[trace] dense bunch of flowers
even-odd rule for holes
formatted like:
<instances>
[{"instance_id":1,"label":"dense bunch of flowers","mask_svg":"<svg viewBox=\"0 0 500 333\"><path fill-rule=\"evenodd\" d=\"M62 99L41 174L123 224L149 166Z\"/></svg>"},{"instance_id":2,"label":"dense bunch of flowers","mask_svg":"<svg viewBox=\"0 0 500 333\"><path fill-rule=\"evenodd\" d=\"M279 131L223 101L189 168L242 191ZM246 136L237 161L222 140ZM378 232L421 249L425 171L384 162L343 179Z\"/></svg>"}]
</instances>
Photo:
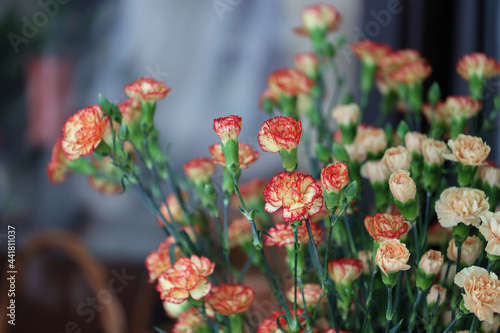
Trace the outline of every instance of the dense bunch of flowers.
<instances>
[{"instance_id":1,"label":"dense bunch of flowers","mask_svg":"<svg viewBox=\"0 0 500 333\"><path fill-rule=\"evenodd\" d=\"M497 276L500 259L500 170L489 154L493 149L482 138L500 114L500 94L490 104L484 91L485 83L500 73L500 63L482 53L465 54L456 65L457 73L469 83L469 95L442 97L437 82L428 87L423 82L432 74L431 64L416 49L394 50L388 45L363 39L349 46L361 63L358 99L345 92L344 79L337 65L337 56L345 46L345 38L330 39L341 23L341 15L332 5L320 4L304 8L301 27L294 30L311 41L312 50L294 56L295 68L284 68L271 72L258 104L270 115L248 143L238 138L245 124L239 115L220 116L199 131L214 131L220 141L207 147L211 157L193 157L183 165L184 174L179 173L166 149L160 144L154 117L157 107L170 91L164 82L145 77L125 86L126 100L116 105L99 95L98 104L79 110L66 121L62 135L53 147L46 173L53 184L61 184L71 172L88 175L92 187L105 194L118 194L130 188L147 204L167 237L145 260L151 283L155 283L168 315L177 319L172 332L360 332L472 331L495 332L500 325L500 283ZM261 151L279 154L281 161L270 180L256 179L240 182L240 176L258 164ZM375 88L381 95L380 113L372 123L366 115ZM270 288L256 284L249 274L266 273ZM275 296L272 306L255 301ZM222 175L216 172L216 165L223 166ZM330 80L328 69L333 68L334 80ZM493 103L494 111L483 109ZM381 126L391 116L393 121Z\"/></svg>"}]
</instances>

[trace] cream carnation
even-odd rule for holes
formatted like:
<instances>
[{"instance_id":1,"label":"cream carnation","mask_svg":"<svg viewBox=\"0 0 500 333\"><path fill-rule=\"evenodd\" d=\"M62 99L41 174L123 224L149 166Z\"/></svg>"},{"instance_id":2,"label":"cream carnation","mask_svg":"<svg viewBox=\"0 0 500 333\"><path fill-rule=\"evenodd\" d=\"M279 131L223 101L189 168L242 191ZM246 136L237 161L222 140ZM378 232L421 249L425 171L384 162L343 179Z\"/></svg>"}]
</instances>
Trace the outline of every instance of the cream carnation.
<instances>
[{"instance_id":1,"label":"cream carnation","mask_svg":"<svg viewBox=\"0 0 500 333\"><path fill-rule=\"evenodd\" d=\"M394 197L396 199L404 204L409 200L415 199L416 193L416 186L408 171L404 170L399 171L394 173L390 176L389 183L390 190Z\"/></svg>"},{"instance_id":2,"label":"cream carnation","mask_svg":"<svg viewBox=\"0 0 500 333\"><path fill-rule=\"evenodd\" d=\"M396 172L400 170L408 170L410 167L412 159L412 156L408 149L402 146L390 148L385 151L385 152L382 160L385 166L392 172Z\"/></svg>"},{"instance_id":3,"label":"cream carnation","mask_svg":"<svg viewBox=\"0 0 500 333\"><path fill-rule=\"evenodd\" d=\"M456 285L464 289L465 294L463 294L464 304L466 308L477 316L479 320L493 323L493 313L500 313L500 282L497 275L493 272L488 274L487 270L481 267L473 266L464 269L457 274L454 280Z\"/></svg>"},{"instance_id":4,"label":"cream carnation","mask_svg":"<svg viewBox=\"0 0 500 333\"><path fill-rule=\"evenodd\" d=\"M360 172L361 172L361 176L369 180L371 183L376 182L381 182L379 183L387 182L391 174L390 170L386 167L382 160L375 161L368 161L362 165Z\"/></svg>"},{"instance_id":5,"label":"cream carnation","mask_svg":"<svg viewBox=\"0 0 500 333\"><path fill-rule=\"evenodd\" d=\"M429 164L435 164L440 165L444 164L445 159L444 155L450 152L445 142L432 139L425 139L422 143L422 152L425 162Z\"/></svg>"},{"instance_id":6,"label":"cream carnation","mask_svg":"<svg viewBox=\"0 0 500 333\"><path fill-rule=\"evenodd\" d=\"M428 250L422 257L419 263L419 267L422 268L427 275L432 274L438 274L440 271L444 258L441 252L433 250Z\"/></svg>"},{"instance_id":7,"label":"cream carnation","mask_svg":"<svg viewBox=\"0 0 500 333\"><path fill-rule=\"evenodd\" d=\"M475 236L469 236L463 243L461 247L461 254L460 263L464 263L469 266L473 264L477 259L481 253L483 248L481 240ZM453 238L449 243L447 251L447 258L455 262L457 261L458 249L456 243Z\"/></svg>"},{"instance_id":8,"label":"cream carnation","mask_svg":"<svg viewBox=\"0 0 500 333\"><path fill-rule=\"evenodd\" d=\"M368 128L358 133L355 139L354 144L359 146L362 149L367 152L373 153L375 154L383 152L386 148L388 143L387 138L385 133L382 129L376 128Z\"/></svg>"},{"instance_id":9,"label":"cream carnation","mask_svg":"<svg viewBox=\"0 0 500 333\"><path fill-rule=\"evenodd\" d=\"M331 115L333 119L335 119L338 124L347 125L353 123L358 123L360 119L361 113L359 106L354 103L350 103L352 104L340 105L334 108Z\"/></svg>"},{"instance_id":10,"label":"cream carnation","mask_svg":"<svg viewBox=\"0 0 500 333\"><path fill-rule=\"evenodd\" d=\"M457 139L448 141L448 145L452 151L452 154L445 154L444 157L449 160L459 162L465 165L476 166L483 165L489 154L491 149L481 138L462 134L460 134Z\"/></svg>"},{"instance_id":11,"label":"cream carnation","mask_svg":"<svg viewBox=\"0 0 500 333\"><path fill-rule=\"evenodd\" d=\"M410 265L407 264L409 259L410 254L405 244L402 243L398 240L393 239L381 242L376 254L376 262L379 267L384 274L388 277L388 273L393 273L401 271L411 269Z\"/></svg>"},{"instance_id":12,"label":"cream carnation","mask_svg":"<svg viewBox=\"0 0 500 333\"><path fill-rule=\"evenodd\" d=\"M429 291L426 298L427 304L432 304L438 301L438 296L439 298L439 305L443 304L445 302L446 298L447 291L445 287L444 287L439 284L434 284L429 290Z\"/></svg>"},{"instance_id":13,"label":"cream carnation","mask_svg":"<svg viewBox=\"0 0 500 333\"><path fill-rule=\"evenodd\" d=\"M467 225L478 225L480 221L480 215L489 210L489 204L484 192L480 190L469 188L450 187L442 192L439 200L436 202L435 207L439 223L445 228L455 227L459 223L463 223Z\"/></svg>"},{"instance_id":14,"label":"cream carnation","mask_svg":"<svg viewBox=\"0 0 500 333\"><path fill-rule=\"evenodd\" d=\"M478 228L481 233L484 237L487 242L485 250L488 253L493 255L500 256L500 211L493 213L488 211L484 213L481 217L482 223Z\"/></svg>"},{"instance_id":15,"label":"cream carnation","mask_svg":"<svg viewBox=\"0 0 500 333\"><path fill-rule=\"evenodd\" d=\"M364 148L358 144L353 143L355 144L344 145L344 147L348 154L351 162L355 161L360 163L361 162L365 160L366 160L367 154L366 150L364 150Z\"/></svg>"},{"instance_id":16,"label":"cream carnation","mask_svg":"<svg viewBox=\"0 0 500 333\"><path fill-rule=\"evenodd\" d=\"M407 132L405 135L404 139L406 147L410 152L417 151L415 152L421 153L422 151L422 145L423 141L427 139L427 135L417 132Z\"/></svg>"},{"instance_id":17,"label":"cream carnation","mask_svg":"<svg viewBox=\"0 0 500 333\"><path fill-rule=\"evenodd\" d=\"M492 186L500 187L500 169L492 166L485 166L479 169L479 174L483 183L486 183Z\"/></svg>"}]
</instances>

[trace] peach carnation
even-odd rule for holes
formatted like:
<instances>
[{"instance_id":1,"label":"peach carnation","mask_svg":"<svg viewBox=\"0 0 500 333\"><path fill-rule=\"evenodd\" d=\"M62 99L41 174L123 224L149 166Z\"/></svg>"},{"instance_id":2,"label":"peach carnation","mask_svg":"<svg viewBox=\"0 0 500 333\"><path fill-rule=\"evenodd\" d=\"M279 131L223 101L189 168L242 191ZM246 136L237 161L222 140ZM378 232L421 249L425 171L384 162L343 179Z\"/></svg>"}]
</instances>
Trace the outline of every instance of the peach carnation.
<instances>
[{"instance_id":1,"label":"peach carnation","mask_svg":"<svg viewBox=\"0 0 500 333\"><path fill-rule=\"evenodd\" d=\"M215 263L211 262L207 257L192 255L191 258L183 257L178 259L172 267L163 272L159 277L156 289L160 292L160 298L167 302L179 304L191 297L196 300L200 300L210 292L212 286L207 277L213 273L215 267Z\"/></svg>"},{"instance_id":2,"label":"peach carnation","mask_svg":"<svg viewBox=\"0 0 500 333\"><path fill-rule=\"evenodd\" d=\"M425 163L432 164L443 165L445 160L444 156L450 152L445 142L432 139L425 139L422 143L422 152L424 159Z\"/></svg>"},{"instance_id":3,"label":"peach carnation","mask_svg":"<svg viewBox=\"0 0 500 333\"><path fill-rule=\"evenodd\" d=\"M341 190L347 185L349 181L348 172L348 168L346 164L341 162L337 162L326 167L322 169L321 176L321 182L324 189L328 192L332 192L337 193Z\"/></svg>"},{"instance_id":4,"label":"peach carnation","mask_svg":"<svg viewBox=\"0 0 500 333\"><path fill-rule=\"evenodd\" d=\"M222 284L212 288L211 294L206 297L206 301L213 309L216 312L223 315L230 315L245 311L250 307L253 302L255 293L252 288L240 285Z\"/></svg>"},{"instance_id":5,"label":"peach carnation","mask_svg":"<svg viewBox=\"0 0 500 333\"><path fill-rule=\"evenodd\" d=\"M380 213L375 213L373 217L369 216L369 215L365 217L364 222L365 227L369 234L373 237L376 242L384 241L390 239L399 239L405 236L411 229L412 225L401 216L396 214Z\"/></svg>"},{"instance_id":6,"label":"peach carnation","mask_svg":"<svg viewBox=\"0 0 500 333\"><path fill-rule=\"evenodd\" d=\"M375 64L384 56L392 51L389 45L382 43L377 43L370 40L363 40L356 43L351 44L350 47L352 51L357 57L361 59L361 61L366 63Z\"/></svg>"},{"instance_id":7,"label":"peach carnation","mask_svg":"<svg viewBox=\"0 0 500 333\"><path fill-rule=\"evenodd\" d=\"M396 81L400 83L409 84L420 83L424 81L432 72L432 68L423 61L416 61L405 65L399 68L392 73L391 74L391 78Z\"/></svg>"},{"instance_id":8,"label":"peach carnation","mask_svg":"<svg viewBox=\"0 0 500 333\"><path fill-rule=\"evenodd\" d=\"M497 275L493 272L488 274L487 270L481 267L472 266L462 270L456 275L454 280L456 285L464 289L465 294L462 294L465 308L472 312L482 321L488 321L489 323L493 323L493 313L500 313L500 282Z\"/></svg>"},{"instance_id":9,"label":"peach carnation","mask_svg":"<svg viewBox=\"0 0 500 333\"><path fill-rule=\"evenodd\" d=\"M420 154L421 152L422 154L422 145L423 141L427 139L427 135L422 133L416 132L407 132L405 135L404 139L406 148L411 152L415 151Z\"/></svg>"},{"instance_id":10,"label":"peach carnation","mask_svg":"<svg viewBox=\"0 0 500 333\"><path fill-rule=\"evenodd\" d=\"M152 251L145 259L145 265L149 272L149 283L153 283L160 275L168 269L172 267L169 250L171 245L176 243L173 238L167 237L160 245L156 251ZM180 250L176 245L174 252L174 256L177 257L180 255Z\"/></svg>"},{"instance_id":11,"label":"peach carnation","mask_svg":"<svg viewBox=\"0 0 500 333\"><path fill-rule=\"evenodd\" d=\"M458 73L463 79L468 80L475 76L477 77L489 79L497 75L500 71L500 64L494 58L488 57L483 53L471 53L463 56L458 62L456 66L456 69Z\"/></svg>"},{"instance_id":12,"label":"peach carnation","mask_svg":"<svg viewBox=\"0 0 500 333\"><path fill-rule=\"evenodd\" d=\"M294 62L296 67L303 72L309 77L313 78L317 76L318 72L319 62L318 58L316 54L312 52L302 52L294 56Z\"/></svg>"},{"instance_id":13,"label":"peach carnation","mask_svg":"<svg viewBox=\"0 0 500 333\"><path fill-rule=\"evenodd\" d=\"M436 202L435 207L439 223L445 228L455 227L459 223L463 223L467 225L478 225L480 221L480 215L489 210L489 204L484 192L480 190L471 188L466 188L450 187L442 192L438 201Z\"/></svg>"},{"instance_id":14,"label":"peach carnation","mask_svg":"<svg viewBox=\"0 0 500 333\"><path fill-rule=\"evenodd\" d=\"M363 266L362 261L354 258L340 258L338 259L334 259L329 261L328 266L328 272L330 276L335 283L348 284L360 277L363 272Z\"/></svg>"},{"instance_id":15,"label":"peach carnation","mask_svg":"<svg viewBox=\"0 0 500 333\"><path fill-rule=\"evenodd\" d=\"M238 151L240 168L246 169L247 168L259 158L259 152L252 149L250 145L240 142ZM224 153L223 153L221 144L217 143L209 146L209 152L213 159L215 163L224 166L226 166Z\"/></svg>"},{"instance_id":16,"label":"peach carnation","mask_svg":"<svg viewBox=\"0 0 500 333\"><path fill-rule=\"evenodd\" d=\"M323 293L323 289L322 289L321 285L313 283L307 283L303 285L302 292L298 287L296 297L297 301L297 305L302 308L315 307ZM292 287L286 292L286 296L289 301L293 303L294 301L294 287ZM323 301L327 300L323 297ZM305 300L305 306L304 303L304 298Z\"/></svg>"},{"instance_id":17,"label":"peach carnation","mask_svg":"<svg viewBox=\"0 0 500 333\"><path fill-rule=\"evenodd\" d=\"M264 244L267 246L273 246L282 247L286 245L294 244L294 238L292 228L290 224L279 223L269 229L268 233L269 235L267 236ZM310 240L306 225L302 223L298 228L298 240L299 244L306 245ZM323 241L322 233L323 233L322 229L312 222L310 225L314 241L316 245Z\"/></svg>"},{"instance_id":18,"label":"peach carnation","mask_svg":"<svg viewBox=\"0 0 500 333\"><path fill-rule=\"evenodd\" d=\"M408 149L402 146L390 148L385 151L382 160L385 166L392 172L396 172L400 170L408 170L410 167L412 159L412 156Z\"/></svg>"},{"instance_id":19,"label":"peach carnation","mask_svg":"<svg viewBox=\"0 0 500 333\"><path fill-rule=\"evenodd\" d=\"M415 199L416 195L416 186L408 171L404 170L399 171L394 173L390 176L389 181L389 187L395 199L396 199L402 203L406 203L408 200Z\"/></svg>"},{"instance_id":20,"label":"peach carnation","mask_svg":"<svg viewBox=\"0 0 500 333\"><path fill-rule=\"evenodd\" d=\"M496 167L490 166L484 166L478 169L479 173L482 182L489 185L493 187L493 186L500 187L500 169Z\"/></svg>"},{"instance_id":21,"label":"peach carnation","mask_svg":"<svg viewBox=\"0 0 500 333\"><path fill-rule=\"evenodd\" d=\"M392 239L381 242L376 254L376 262L378 266L385 275L388 276L388 273L393 273L398 272L403 270L407 270L411 268L411 266L407 264L410 254L405 245L396 239Z\"/></svg>"},{"instance_id":22,"label":"peach carnation","mask_svg":"<svg viewBox=\"0 0 500 333\"><path fill-rule=\"evenodd\" d=\"M367 179L372 183L377 182L383 183L388 181L391 174L390 170L386 167L382 160L377 160L375 161L368 161L362 165L360 172L361 172L361 176Z\"/></svg>"},{"instance_id":23,"label":"peach carnation","mask_svg":"<svg viewBox=\"0 0 500 333\"><path fill-rule=\"evenodd\" d=\"M428 275L432 274L436 274L440 273L440 270L444 260L444 258L441 252L433 250L429 250L422 256L419 263L419 267Z\"/></svg>"},{"instance_id":24,"label":"peach carnation","mask_svg":"<svg viewBox=\"0 0 500 333\"><path fill-rule=\"evenodd\" d=\"M435 304L438 300L439 297L439 305L443 304L446 300L447 290L446 288L439 284L434 284L429 290L428 295L427 293L426 300L428 305Z\"/></svg>"},{"instance_id":25,"label":"peach carnation","mask_svg":"<svg viewBox=\"0 0 500 333\"><path fill-rule=\"evenodd\" d=\"M332 111L331 115L333 119L335 119L338 124L343 125L356 124L360 121L361 113L359 106L354 103L350 103L352 104L340 105L335 107Z\"/></svg>"},{"instance_id":26,"label":"peach carnation","mask_svg":"<svg viewBox=\"0 0 500 333\"><path fill-rule=\"evenodd\" d=\"M62 138L59 138L54 145L51 152L51 159L47 165L47 174L50 181L53 185L60 184L64 182L67 174L70 170L68 166L68 160L65 156L62 147Z\"/></svg>"},{"instance_id":27,"label":"peach carnation","mask_svg":"<svg viewBox=\"0 0 500 333\"><path fill-rule=\"evenodd\" d=\"M269 75L268 80L268 86L271 91L278 96L281 96L282 94L290 96L296 96L303 93L305 94L309 93L310 89L315 86L315 81L308 77L301 71L297 69L287 68L283 68L275 71Z\"/></svg>"},{"instance_id":28,"label":"peach carnation","mask_svg":"<svg viewBox=\"0 0 500 333\"><path fill-rule=\"evenodd\" d=\"M191 160L184 164L184 170L188 178L192 180L196 184L204 183L211 179L211 177L215 170L215 166L214 162L210 159L206 157L200 157Z\"/></svg>"},{"instance_id":29,"label":"peach carnation","mask_svg":"<svg viewBox=\"0 0 500 333\"><path fill-rule=\"evenodd\" d=\"M489 212L484 212L481 216L482 224L478 226L479 230L484 237L487 242L485 250L488 254L500 256L500 212L493 213L488 211Z\"/></svg>"},{"instance_id":30,"label":"peach carnation","mask_svg":"<svg viewBox=\"0 0 500 333\"><path fill-rule=\"evenodd\" d=\"M170 223L173 221L168 211L169 210L175 222L181 222L183 219L183 212L181 204L174 193L170 193L166 198L166 202L161 204L160 211L167 221ZM187 193L184 191L182 191L181 194L182 199L185 201L187 200ZM159 217L157 217L157 224L161 226L163 225L163 220ZM168 205L168 210L166 209Z\"/></svg>"},{"instance_id":31,"label":"peach carnation","mask_svg":"<svg viewBox=\"0 0 500 333\"><path fill-rule=\"evenodd\" d=\"M180 314L178 319L172 329L172 333L184 333L201 332L205 332L210 331L210 329L200 310L196 308L192 307L186 311Z\"/></svg>"},{"instance_id":32,"label":"peach carnation","mask_svg":"<svg viewBox=\"0 0 500 333\"><path fill-rule=\"evenodd\" d=\"M64 154L68 160L75 160L82 156L89 156L97 147L101 141L106 130L109 125L108 123L109 117L105 116L99 105L94 105L80 110L69 118L63 127L63 138L61 143Z\"/></svg>"},{"instance_id":33,"label":"peach carnation","mask_svg":"<svg viewBox=\"0 0 500 333\"><path fill-rule=\"evenodd\" d=\"M236 140L241 130L242 126L242 118L238 116L233 115L225 117L219 118L214 119L213 129L219 137L221 139L222 143L226 143L229 139Z\"/></svg>"},{"instance_id":34,"label":"peach carnation","mask_svg":"<svg viewBox=\"0 0 500 333\"><path fill-rule=\"evenodd\" d=\"M286 172L282 172L272 178L264 191L265 209L268 213L273 213L280 208L283 208L282 218L287 222L292 222L296 220L305 220L318 213L321 209L323 205L323 200L321 188L310 175L294 172L291 175Z\"/></svg>"},{"instance_id":35,"label":"peach carnation","mask_svg":"<svg viewBox=\"0 0 500 333\"><path fill-rule=\"evenodd\" d=\"M359 145L355 144L345 145L344 146L344 147L347 152L349 156L349 160L352 162L356 162L360 163L366 160L367 154L366 150ZM339 134L342 131L338 131Z\"/></svg>"},{"instance_id":36,"label":"peach carnation","mask_svg":"<svg viewBox=\"0 0 500 333\"><path fill-rule=\"evenodd\" d=\"M459 162L465 165L476 166L483 165L489 154L491 149L480 137L474 137L469 135L459 134L455 140L449 140L448 145L452 151L452 154L445 154L444 157L449 160Z\"/></svg>"},{"instance_id":37,"label":"peach carnation","mask_svg":"<svg viewBox=\"0 0 500 333\"><path fill-rule=\"evenodd\" d=\"M461 264L465 263L469 266L476 262L477 259L480 255L483 249L482 241L478 237L474 236L468 236L461 246L461 255L460 262ZM454 239L451 239L448 245L447 254L448 259L456 262L458 258L458 249L456 243Z\"/></svg>"},{"instance_id":38,"label":"peach carnation","mask_svg":"<svg viewBox=\"0 0 500 333\"><path fill-rule=\"evenodd\" d=\"M368 128L358 133L355 139L354 144L358 146L365 151L374 154L382 153L386 148L388 143L387 138L385 133L382 129L378 128Z\"/></svg>"},{"instance_id":39,"label":"peach carnation","mask_svg":"<svg viewBox=\"0 0 500 333\"><path fill-rule=\"evenodd\" d=\"M137 80L132 83L125 86L124 89L125 94L129 97L143 102L155 102L158 100L165 98L167 94L171 91L171 88L167 88L164 82L155 80L151 78L142 78Z\"/></svg>"},{"instance_id":40,"label":"peach carnation","mask_svg":"<svg viewBox=\"0 0 500 333\"><path fill-rule=\"evenodd\" d=\"M298 146L302 133L302 126L301 122L290 117L277 116L266 121L262 124L258 133L258 141L263 151L275 153L283 149L290 151Z\"/></svg>"}]
</instances>

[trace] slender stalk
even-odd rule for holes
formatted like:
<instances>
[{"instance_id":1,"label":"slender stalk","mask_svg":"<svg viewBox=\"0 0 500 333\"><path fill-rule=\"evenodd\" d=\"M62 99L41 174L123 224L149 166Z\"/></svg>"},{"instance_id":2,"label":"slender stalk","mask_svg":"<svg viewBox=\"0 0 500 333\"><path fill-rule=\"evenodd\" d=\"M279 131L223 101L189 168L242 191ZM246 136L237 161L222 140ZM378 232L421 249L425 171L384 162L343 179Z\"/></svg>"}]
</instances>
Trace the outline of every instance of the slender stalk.
<instances>
[{"instance_id":1,"label":"slender stalk","mask_svg":"<svg viewBox=\"0 0 500 333\"><path fill-rule=\"evenodd\" d=\"M296 328L298 326L297 305L297 295L298 275L298 267L297 269L298 261L298 249L300 245L298 242L298 226L292 226L294 239L294 319Z\"/></svg>"},{"instance_id":2,"label":"slender stalk","mask_svg":"<svg viewBox=\"0 0 500 333\"><path fill-rule=\"evenodd\" d=\"M426 243L427 237L426 237L428 229L430 217L430 203L432 195L432 193L430 192L426 192L426 204L425 211L424 226L423 230L421 234L421 245L424 249Z\"/></svg>"},{"instance_id":3,"label":"slender stalk","mask_svg":"<svg viewBox=\"0 0 500 333\"><path fill-rule=\"evenodd\" d=\"M417 226L417 222L416 222L414 223L413 224L413 230L414 240L415 252L416 258L420 258L420 244L418 236Z\"/></svg>"},{"instance_id":4,"label":"slender stalk","mask_svg":"<svg viewBox=\"0 0 500 333\"><path fill-rule=\"evenodd\" d=\"M469 333L474 333L478 322L478 318L474 315L473 321L470 328Z\"/></svg>"},{"instance_id":5,"label":"slender stalk","mask_svg":"<svg viewBox=\"0 0 500 333\"><path fill-rule=\"evenodd\" d=\"M457 255L456 270L456 274L458 274L460 269L461 257L461 251L462 243L460 243L456 241L457 247ZM454 308L452 308L452 319L456 318L455 317L455 313L456 309ZM456 330L455 326L452 326L452 332L455 333L455 329ZM453 289L455 289L456 285L455 286L454 284Z\"/></svg>"},{"instance_id":6,"label":"slender stalk","mask_svg":"<svg viewBox=\"0 0 500 333\"><path fill-rule=\"evenodd\" d=\"M209 317L207 315L204 304L200 308L201 312L203 317L207 323L209 327L211 332L214 333L218 333L218 329L214 328L213 324Z\"/></svg>"},{"instance_id":7,"label":"slender stalk","mask_svg":"<svg viewBox=\"0 0 500 333\"><path fill-rule=\"evenodd\" d=\"M347 214L345 214L344 220L344 224L346 228L349 244L352 257L356 257L357 252L356 247L354 240L349 222L347 216Z\"/></svg>"},{"instance_id":8,"label":"slender stalk","mask_svg":"<svg viewBox=\"0 0 500 333\"><path fill-rule=\"evenodd\" d=\"M329 251L331 243L331 240L333 228L340 218L344 213L348 203L344 203L338 215L333 214L336 210L335 206L330 213L329 217L330 223L330 228L329 232L328 241L326 252L324 267L324 274L323 279L327 278L328 271Z\"/></svg>"},{"instance_id":9,"label":"slender stalk","mask_svg":"<svg viewBox=\"0 0 500 333\"><path fill-rule=\"evenodd\" d=\"M488 264L487 269L487 270L489 274L495 265L495 262L490 261Z\"/></svg>"},{"instance_id":10,"label":"slender stalk","mask_svg":"<svg viewBox=\"0 0 500 333\"><path fill-rule=\"evenodd\" d=\"M368 322L370 307L372 299L373 293L373 286L375 277L378 271L378 266L374 266L372 270L372 273L369 287L365 306L366 310L363 322L362 331L362 332L366 332L365 330L367 322Z\"/></svg>"},{"instance_id":11,"label":"slender stalk","mask_svg":"<svg viewBox=\"0 0 500 333\"><path fill-rule=\"evenodd\" d=\"M229 216L228 218L229 205L230 197L226 194L224 194L223 205L224 203L224 217L223 240L223 249L228 271L228 279L231 284L233 283L233 277L231 268L230 255L229 241L228 234L228 224Z\"/></svg>"},{"instance_id":12,"label":"slender stalk","mask_svg":"<svg viewBox=\"0 0 500 333\"><path fill-rule=\"evenodd\" d=\"M452 327L455 327L456 320L457 321L462 317L462 313L460 311L457 315L448 326L442 333L446 333L450 331L451 328L452 330Z\"/></svg>"},{"instance_id":13,"label":"slender stalk","mask_svg":"<svg viewBox=\"0 0 500 333\"><path fill-rule=\"evenodd\" d=\"M392 315L392 288L387 288L388 294L387 293L388 297L387 300L388 304L386 314L386 323L385 332L388 333L391 325L393 313Z\"/></svg>"},{"instance_id":14,"label":"slender stalk","mask_svg":"<svg viewBox=\"0 0 500 333\"><path fill-rule=\"evenodd\" d=\"M413 330L415 324L416 314L420 302L422 295L422 293L419 289L416 300L413 305L413 310L411 314L410 321L408 327L408 332L411 333Z\"/></svg>"},{"instance_id":15,"label":"slender stalk","mask_svg":"<svg viewBox=\"0 0 500 333\"><path fill-rule=\"evenodd\" d=\"M448 278L449 272L451 267L452 261L450 261L452 260L448 261L447 266L445 273L444 278L442 282L442 286L445 286Z\"/></svg>"}]
</instances>

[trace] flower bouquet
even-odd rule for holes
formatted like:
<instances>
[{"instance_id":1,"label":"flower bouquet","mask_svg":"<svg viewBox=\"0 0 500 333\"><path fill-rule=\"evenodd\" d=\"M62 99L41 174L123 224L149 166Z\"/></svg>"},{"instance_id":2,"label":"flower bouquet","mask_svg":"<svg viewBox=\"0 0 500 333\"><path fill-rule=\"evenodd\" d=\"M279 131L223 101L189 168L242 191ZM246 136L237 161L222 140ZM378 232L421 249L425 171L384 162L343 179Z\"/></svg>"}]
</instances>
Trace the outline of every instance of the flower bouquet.
<instances>
[{"instance_id":1,"label":"flower bouquet","mask_svg":"<svg viewBox=\"0 0 500 333\"><path fill-rule=\"evenodd\" d=\"M499 202L500 169L487 159L491 149L480 136L491 130L500 110L500 96L495 97L492 109L482 103L485 84L500 72L499 62L480 53L466 55L457 62L457 73L470 84L470 96L449 96L442 102L437 82L424 92L423 82L433 70L417 50L393 50L387 45L365 40L348 45L343 35L333 41L329 34L338 28L342 17L333 6L321 4L303 9L301 26L294 31L311 41L312 51L294 56L296 68L283 68L270 74L259 104L272 117L262 124L256 138L263 153L276 153L276 163L280 160L284 170L268 180L239 181L241 173L258 159L260 152L237 139L244 122L237 114L214 119L213 128L220 141L206 148L212 157L196 157L184 165L184 175L178 175L166 148L160 144L154 118L157 103L171 91L165 84L145 77L124 87L128 100L115 104L100 95L97 104L78 111L64 124L62 137L55 144L47 170L53 184L61 183L70 171L88 175L92 187L104 193L119 193L127 189L134 191L156 217L167 238L144 261L168 315L177 320L172 332L428 332L497 332L500 324L500 282L496 273L500 256L500 212L494 212ZM276 309L270 309L260 321L255 321L255 291L243 282L252 265L266 277ZM362 61L358 100L344 91L344 78L337 65L338 53L349 50ZM375 89L381 94L380 112L373 124L363 123ZM248 257L244 264L236 263L230 256L238 246ZM223 168L222 179L212 179L217 164ZM333 131L327 123L332 116L339 130ZM393 128L387 118L402 119ZM300 143L306 153L296 152Z\"/></svg>"}]
</instances>

